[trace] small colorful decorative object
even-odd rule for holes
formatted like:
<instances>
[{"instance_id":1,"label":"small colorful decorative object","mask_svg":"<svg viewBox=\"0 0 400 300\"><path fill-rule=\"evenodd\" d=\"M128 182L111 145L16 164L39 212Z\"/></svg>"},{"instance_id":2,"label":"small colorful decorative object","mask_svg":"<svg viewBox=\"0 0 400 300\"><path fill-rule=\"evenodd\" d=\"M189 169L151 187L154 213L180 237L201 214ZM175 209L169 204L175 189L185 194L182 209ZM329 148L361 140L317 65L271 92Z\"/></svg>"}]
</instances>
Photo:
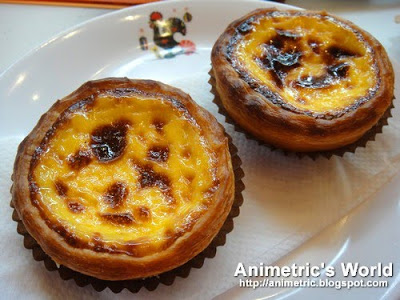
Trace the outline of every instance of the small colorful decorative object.
<instances>
[{"instance_id":1,"label":"small colorful decorative object","mask_svg":"<svg viewBox=\"0 0 400 300\"><path fill-rule=\"evenodd\" d=\"M155 54L157 58L173 58L180 54L184 54L188 55L193 54L196 50L196 46L194 42L190 40L185 40L177 41L174 36L177 32L186 37L187 29L186 24L192 20L192 15L185 9L186 11L183 17L183 20L177 17L171 17L166 20L161 12L155 11L150 14L149 26L153 31L153 36L154 46L150 47L146 38L143 34L139 39L140 46L143 51L150 49Z\"/></svg>"}]
</instances>

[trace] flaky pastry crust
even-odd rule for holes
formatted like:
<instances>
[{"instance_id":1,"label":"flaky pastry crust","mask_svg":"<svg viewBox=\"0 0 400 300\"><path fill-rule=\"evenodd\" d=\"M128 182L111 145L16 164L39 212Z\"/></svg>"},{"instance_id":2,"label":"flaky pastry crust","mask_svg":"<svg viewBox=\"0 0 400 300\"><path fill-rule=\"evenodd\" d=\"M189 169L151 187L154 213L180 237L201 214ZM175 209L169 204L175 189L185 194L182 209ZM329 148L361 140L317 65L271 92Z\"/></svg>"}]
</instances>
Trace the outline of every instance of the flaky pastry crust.
<instances>
[{"instance_id":1,"label":"flaky pastry crust","mask_svg":"<svg viewBox=\"0 0 400 300\"><path fill-rule=\"evenodd\" d=\"M27 230L49 256L56 262L79 272L105 280L123 280L148 277L162 273L175 268L185 263L206 248L219 231L228 215L234 199L234 178L228 145L228 141L221 126L212 115L195 103L190 96L179 90L159 82L147 80L132 80L125 78L109 78L85 83L77 90L54 104L40 119L38 123L28 136L20 144L14 165L12 193L12 202ZM201 132L216 158L216 177L219 183L217 189L213 191L211 203L205 212L191 224L185 232L180 231L174 242L158 252L138 255L105 249L92 248L80 245L73 232L67 236L53 230L51 218L38 209L30 181L31 163L39 147L52 127L63 112L83 99L94 98L101 93L107 93L117 98L122 94L133 90L141 93L154 95L162 99L169 99L190 115L201 128Z\"/></svg>"},{"instance_id":2,"label":"flaky pastry crust","mask_svg":"<svg viewBox=\"0 0 400 300\"><path fill-rule=\"evenodd\" d=\"M391 104L393 99L394 77L392 66L383 46L371 35L350 22L324 12L301 11L291 10L281 11L273 8L256 10L231 23L216 42L212 50L212 71L216 81L215 87L224 107L231 117L244 129L262 141L287 150L299 152L308 152L330 150L348 145L356 141L375 125ZM360 38L371 50L375 64L374 71L378 79L376 85L370 89L370 93L353 104L339 111L322 113L299 109L294 107L269 87L257 81L235 56L236 46L252 29L252 25L257 23L260 17L283 14L290 16L322 16L357 33ZM290 33L285 33L289 39L296 39Z\"/></svg>"}]
</instances>

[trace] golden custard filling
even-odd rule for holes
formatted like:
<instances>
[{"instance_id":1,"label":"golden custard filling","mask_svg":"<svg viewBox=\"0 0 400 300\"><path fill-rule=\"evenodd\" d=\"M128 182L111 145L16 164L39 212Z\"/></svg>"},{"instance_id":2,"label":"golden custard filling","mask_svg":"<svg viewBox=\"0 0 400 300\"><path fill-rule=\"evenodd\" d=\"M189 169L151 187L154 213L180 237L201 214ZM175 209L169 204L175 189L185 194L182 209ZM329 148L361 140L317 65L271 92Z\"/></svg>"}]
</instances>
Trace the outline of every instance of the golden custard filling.
<instances>
[{"instance_id":1,"label":"golden custard filling","mask_svg":"<svg viewBox=\"0 0 400 300\"><path fill-rule=\"evenodd\" d=\"M314 14L295 14L275 13L264 16L250 23L245 23L239 26L239 32L245 32L232 51L232 55L236 57L237 61L236 67L241 70L245 70L249 76L249 80L254 79L276 94L291 107L301 111L308 111L323 114L329 112L338 112L350 107L366 99L375 89L378 83L378 74L372 50L364 39L349 26L329 16Z\"/></svg>"},{"instance_id":2,"label":"golden custard filling","mask_svg":"<svg viewBox=\"0 0 400 300\"><path fill-rule=\"evenodd\" d=\"M98 95L93 101L81 102L66 110L49 131L31 162L31 190L35 195L34 203L38 207L49 226L62 235L69 244L83 248L91 248L97 251L120 252L136 256L145 256L168 247L180 236L190 229L211 203L217 184L215 177L215 157L202 134L199 126L181 104L167 99L145 96L137 94L116 97L112 94Z\"/></svg>"}]
</instances>

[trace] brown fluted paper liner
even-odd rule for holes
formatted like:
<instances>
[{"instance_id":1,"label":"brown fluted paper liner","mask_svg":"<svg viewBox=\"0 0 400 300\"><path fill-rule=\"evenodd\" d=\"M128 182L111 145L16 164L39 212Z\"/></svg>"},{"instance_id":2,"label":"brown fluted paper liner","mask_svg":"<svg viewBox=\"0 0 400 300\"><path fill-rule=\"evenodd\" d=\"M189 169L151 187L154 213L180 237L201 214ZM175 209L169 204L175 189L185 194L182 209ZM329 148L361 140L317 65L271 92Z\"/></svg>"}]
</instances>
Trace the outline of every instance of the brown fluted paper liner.
<instances>
[{"instance_id":1,"label":"brown fluted paper liner","mask_svg":"<svg viewBox=\"0 0 400 300\"><path fill-rule=\"evenodd\" d=\"M210 92L215 96L213 101L218 107L218 112L224 116L226 122L234 126L235 130L244 134L245 134L246 138L248 139L257 141L260 145L263 145L269 148L273 151L280 151L287 155L295 155L300 158L307 156L315 160L317 157L322 156L328 159L335 155L341 157L347 152L351 153L355 152L357 148L361 147L365 147L369 141L374 141L376 134L381 133L384 126L388 124L388 119L393 116L391 114L391 109L394 108L393 101L392 103L378 122L359 139L355 142L349 145L343 147L328 151L306 152L294 152L278 148L259 139L255 137L251 134L242 128L230 117L228 113L225 109L221 101L217 90L215 86L216 83L212 68L209 72L210 77L209 82L212 87Z\"/></svg>"},{"instance_id":2,"label":"brown fluted paper liner","mask_svg":"<svg viewBox=\"0 0 400 300\"><path fill-rule=\"evenodd\" d=\"M73 279L78 286L83 287L91 284L95 290L99 292L102 291L108 287L112 292L117 293L121 292L125 288L131 292L136 293L143 287L150 291L155 290L160 283L168 286L173 284L176 277L187 278L192 268L202 268L205 258L213 258L216 254L217 247L225 244L227 234L232 231L234 226L233 219L239 215L241 206L243 202L242 192L245 187L242 181L244 173L241 167L242 162L237 153L238 149L233 144L230 136L226 134L229 141L229 146L235 178L235 198L230 212L224 224L219 232L207 248L195 257L183 265L167 272L151 277L141 279L118 281L112 281L102 280L77 272L62 265L58 266L42 249L36 241L27 231L16 210L13 210L12 219L18 223L16 231L24 237L24 248L32 250L33 258L37 261L43 261L45 266L48 271L58 271L60 277L65 280ZM12 202L10 206L14 208Z\"/></svg>"}]
</instances>

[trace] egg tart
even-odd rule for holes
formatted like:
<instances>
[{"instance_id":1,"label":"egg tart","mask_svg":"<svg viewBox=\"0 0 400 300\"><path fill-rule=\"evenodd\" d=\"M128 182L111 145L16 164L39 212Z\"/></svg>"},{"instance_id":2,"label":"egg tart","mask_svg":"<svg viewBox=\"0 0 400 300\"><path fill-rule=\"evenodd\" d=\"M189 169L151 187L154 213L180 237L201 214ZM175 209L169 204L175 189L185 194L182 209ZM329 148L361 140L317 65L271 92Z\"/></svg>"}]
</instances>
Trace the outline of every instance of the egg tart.
<instances>
[{"instance_id":1,"label":"egg tart","mask_svg":"<svg viewBox=\"0 0 400 300\"><path fill-rule=\"evenodd\" d=\"M354 143L375 125L389 108L393 100L394 78L392 66L382 45L371 35L350 22L324 12L296 10L259 9L231 23L215 43L212 52L212 75L215 79L215 88L225 110L238 125L261 141L288 150L298 152L307 152L331 150Z\"/></svg>"},{"instance_id":2,"label":"egg tart","mask_svg":"<svg viewBox=\"0 0 400 300\"><path fill-rule=\"evenodd\" d=\"M41 118L36 126L19 146L13 173L12 203L28 232L54 261L81 273L105 280L122 280L148 277L162 273L184 264L207 247L223 225L233 203L235 184L227 138L222 127L211 114L196 104L188 95L177 89L155 81L120 78L109 78L85 83L77 90L54 104Z\"/></svg>"}]
</instances>

